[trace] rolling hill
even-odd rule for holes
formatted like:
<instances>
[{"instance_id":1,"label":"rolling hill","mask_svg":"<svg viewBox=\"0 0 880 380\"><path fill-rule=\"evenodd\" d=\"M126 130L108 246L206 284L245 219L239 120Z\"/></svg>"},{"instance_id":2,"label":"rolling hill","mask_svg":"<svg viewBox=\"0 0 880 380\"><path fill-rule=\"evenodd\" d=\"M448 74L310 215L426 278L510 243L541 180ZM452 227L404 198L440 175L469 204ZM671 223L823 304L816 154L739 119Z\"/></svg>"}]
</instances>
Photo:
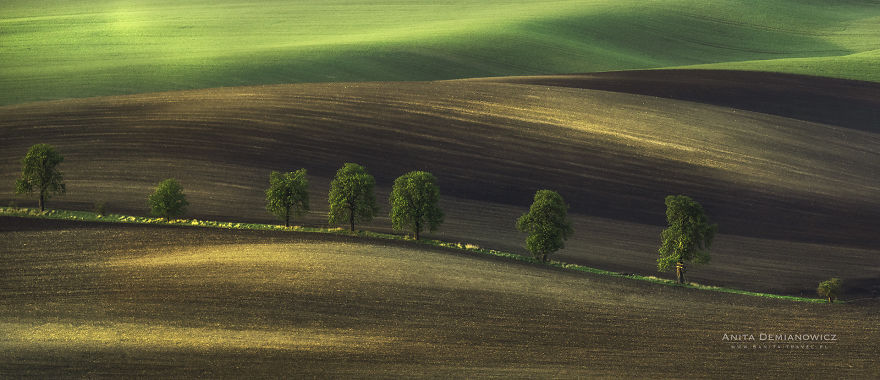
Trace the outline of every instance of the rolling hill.
<instances>
[{"instance_id":1,"label":"rolling hill","mask_svg":"<svg viewBox=\"0 0 880 380\"><path fill-rule=\"evenodd\" d=\"M57 207L88 209L96 201L106 201L111 212L144 214L146 197L159 180L173 176L182 182L192 205L190 215L206 219L272 221L262 202L269 171L307 168L312 179L313 213L299 224L324 224L328 180L345 161L362 163L376 176L380 202L385 201L392 179L411 169L431 170L439 179L447 220L437 237L522 253L522 236L513 229L513 220L526 209L534 192L544 187L558 190L571 206L577 233L559 257L566 260L623 272L653 273L659 231L664 222L664 196L684 192L701 202L721 228L712 264L693 270L694 281L789 294L812 294L818 281L836 275L853 280L851 294L868 294L879 276L876 224L880 210L878 199L878 135L868 127L843 127L714 105L655 97L543 84L504 83L495 79L433 82L309 84L230 88L37 103L0 107L0 137L6 143L0 159L0 194L10 194L22 154L37 141L53 144L67 157L63 165L70 194L52 200ZM783 76L797 95L785 99L803 99L822 92L814 78ZM387 229L387 218L379 218L372 228ZM625 84L644 80L636 74Z\"/></svg>"},{"instance_id":2,"label":"rolling hill","mask_svg":"<svg viewBox=\"0 0 880 380\"><path fill-rule=\"evenodd\" d=\"M749 377L756 373L774 377L803 376L872 378L877 376L878 318L876 303L841 305L807 304L685 289L517 264L405 243L284 232L231 231L0 218L0 250L0 282L0 375L15 377L295 377L310 376L377 377L452 376L573 377L590 376ZM834 341L769 341L760 335L821 334ZM724 335L750 335L756 340L742 347Z\"/></svg>"},{"instance_id":3,"label":"rolling hill","mask_svg":"<svg viewBox=\"0 0 880 380\"><path fill-rule=\"evenodd\" d=\"M247 231L42 220L0 216L0 377L416 377L755 377L877 377L880 266L880 4L875 0L735 0L715 3L695 0L421 1L260 1L8 0L0 6L0 203L31 206L34 200L12 195L22 156L33 143L52 143L66 158L61 166L69 194L50 199L48 207L87 210L102 201L110 213L146 215L146 198L160 179L174 177L183 184L193 218L273 224L263 202L270 171L309 170L312 211L293 224L325 226L329 180L344 162L361 163L376 177L381 216L363 228L389 233L387 198L394 178L410 170L428 170L438 177L446 221L429 237L526 255L523 238L513 226L539 189L557 189L569 204L575 233L555 259L618 272L657 275L656 260L666 195L687 194L705 206L710 220L720 225L709 265L690 266L689 281L785 295L814 296L818 281L842 276L847 305L807 304L683 288L564 270L400 241L286 231ZM762 340L739 346L726 335L833 334L838 340L806 347Z\"/></svg>"},{"instance_id":4,"label":"rolling hill","mask_svg":"<svg viewBox=\"0 0 880 380\"><path fill-rule=\"evenodd\" d=\"M594 74L523 76L515 77L478 78L472 80L484 82L527 84L590 89L644 95L695 102L781 116L788 118L845 127L875 133L880 132L880 87L876 83L763 72L677 69L594 73Z\"/></svg>"},{"instance_id":5,"label":"rolling hill","mask_svg":"<svg viewBox=\"0 0 880 380\"><path fill-rule=\"evenodd\" d=\"M742 0L714 3L691 0L637 1L481 1L412 2L324 1L264 1L254 4L230 0L212 1L203 0L142 2L127 0L24 1L12 0L0 4L0 105L30 101L230 86L303 82L382 81L411 81L493 76L587 72L706 65L698 67L763 70L880 81L876 60L880 45L880 9L875 1L785 0L764 1Z\"/></svg>"}]
</instances>

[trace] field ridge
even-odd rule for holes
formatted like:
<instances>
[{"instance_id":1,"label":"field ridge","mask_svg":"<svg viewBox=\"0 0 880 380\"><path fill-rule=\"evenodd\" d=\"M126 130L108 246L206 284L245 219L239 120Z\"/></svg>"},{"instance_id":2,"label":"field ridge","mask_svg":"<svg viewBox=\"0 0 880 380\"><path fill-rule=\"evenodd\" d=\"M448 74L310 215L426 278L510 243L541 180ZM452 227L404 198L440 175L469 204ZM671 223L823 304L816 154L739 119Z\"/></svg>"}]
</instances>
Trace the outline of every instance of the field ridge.
<instances>
[{"instance_id":1,"label":"field ridge","mask_svg":"<svg viewBox=\"0 0 880 380\"><path fill-rule=\"evenodd\" d=\"M689 376L748 377L758 372L771 376L876 377L877 302L855 302L844 305L810 303L672 287L617 277L589 275L568 270L500 262L492 257L425 245L324 234L88 222L0 217L0 248L12 254L0 255L0 270L4 283L0 290L0 374L11 377L138 376L175 377L310 377L343 376L390 377L473 376L578 377L582 376L647 377L659 373ZM758 342L759 334L797 335L834 334L837 340L826 342ZM724 337L755 334L755 344L743 345ZM682 358L670 364L669 355Z\"/></svg>"},{"instance_id":2,"label":"field ridge","mask_svg":"<svg viewBox=\"0 0 880 380\"><path fill-rule=\"evenodd\" d=\"M240 222L226 222L192 219L170 219L114 214L100 215L93 212L62 210L49 210L41 212L36 209L0 207L0 217L38 218L42 219L84 222L117 223L187 227L195 227L240 230L259 230L341 235L384 240L405 241L416 244L439 247L476 254L581 272L614 277L618 277L670 286L776 299L813 303L824 303L824 299L781 295L715 286L710 286L689 282L685 284L680 284L672 280L630 273L622 273L555 260L543 263L531 257L485 248L465 242L452 242L430 239L415 240L408 235L380 233L367 230L349 231L342 228L323 228L294 226L286 227L282 225Z\"/></svg>"}]
</instances>

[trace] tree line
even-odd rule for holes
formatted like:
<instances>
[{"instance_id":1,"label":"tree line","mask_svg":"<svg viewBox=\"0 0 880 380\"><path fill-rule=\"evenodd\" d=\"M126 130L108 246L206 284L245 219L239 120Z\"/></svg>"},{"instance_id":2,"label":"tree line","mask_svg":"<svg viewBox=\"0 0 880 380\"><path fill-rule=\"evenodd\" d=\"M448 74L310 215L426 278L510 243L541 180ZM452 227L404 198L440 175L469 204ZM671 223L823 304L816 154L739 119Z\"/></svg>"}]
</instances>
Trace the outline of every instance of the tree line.
<instances>
[{"instance_id":1,"label":"tree line","mask_svg":"<svg viewBox=\"0 0 880 380\"><path fill-rule=\"evenodd\" d=\"M444 216L439 206L440 197L436 179L431 173L423 171L411 171L399 177L395 180L389 202L391 206L390 218L393 230L410 232L417 241L423 231L436 231L442 223ZM354 232L356 224L371 222L379 211L375 195L375 180L363 166L353 163L346 163L337 172L330 185L328 196L329 207L328 224L332 226L346 225ZM265 192L266 210L284 222L285 227L289 227L292 219L306 214L310 209L307 173L305 168L290 172L272 171L269 176L269 187ZM185 212L188 204L181 185L174 179L166 179L159 183L155 191L148 199L152 214L166 219L182 216Z\"/></svg>"},{"instance_id":2,"label":"tree line","mask_svg":"<svg viewBox=\"0 0 880 380\"><path fill-rule=\"evenodd\" d=\"M394 182L389 202L391 206L390 216L393 230L411 232L417 241L422 231L436 231L443 222L444 216L439 206L440 197L436 179L431 173L423 171L411 171L397 178ZM369 223L380 212L375 195L375 179L363 166L353 163L346 163L336 173L330 184L328 196L329 209L328 216L328 224L332 226L346 225L354 232L356 224ZM291 217L301 216L309 210L308 182L306 169L300 169L293 172L282 173L273 171L269 177L269 187L266 192L267 210L284 221L286 226L290 225Z\"/></svg>"},{"instance_id":3,"label":"tree line","mask_svg":"<svg viewBox=\"0 0 880 380\"><path fill-rule=\"evenodd\" d=\"M675 269L677 282L685 284L687 263L708 263L710 256L709 251L718 228L717 224L710 223L702 206L686 195L670 195L665 198L667 226L662 232L657 269L663 272ZM392 229L399 231L408 231L418 241L422 231L434 232L443 223L444 215L439 206L440 194L435 175L425 171L411 171L395 179L389 200ZM536 192L529 210L516 220L516 229L527 234L524 247L539 261L546 262L551 254L563 248L566 240L575 233L567 214L569 207L557 191L544 189ZM370 223L379 211L375 195L375 179L363 166L353 163L345 163L336 173L330 184L328 222L332 226L347 225L352 232L356 224ZM62 174L57 167L65 159L49 144L35 144L22 160L22 173L15 186L16 193L38 194L40 211L44 211L46 201L53 195L66 193ZM292 219L303 215L310 210L306 168L290 172L270 172L269 186L265 193L267 211L279 218L289 227ZM184 215L188 203L180 183L174 179L164 179L147 199L152 215L168 219ZM820 284L817 292L831 302L840 294L841 281L835 278Z\"/></svg>"}]
</instances>

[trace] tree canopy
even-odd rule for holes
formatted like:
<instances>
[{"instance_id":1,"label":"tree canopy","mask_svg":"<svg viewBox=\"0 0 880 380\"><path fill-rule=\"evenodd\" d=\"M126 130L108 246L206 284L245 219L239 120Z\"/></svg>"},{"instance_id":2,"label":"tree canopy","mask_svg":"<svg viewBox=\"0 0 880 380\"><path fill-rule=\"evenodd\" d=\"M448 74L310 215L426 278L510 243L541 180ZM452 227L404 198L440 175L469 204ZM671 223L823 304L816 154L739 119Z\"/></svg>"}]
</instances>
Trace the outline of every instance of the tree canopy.
<instances>
[{"instance_id":1,"label":"tree canopy","mask_svg":"<svg viewBox=\"0 0 880 380\"><path fill-rule=\"evenodd\" d=\"M439 189L436 183L436 178L430 173L423 171L412 171L397 178L394 182L390 199L391 210L390 214L392 226L395 230L409 230L413 232L414 237L417 241L422 230L435 231L443 221L444 216L439 206Z\"/></svg>"},{"instance_id":2,"label":"tree canopy","mask_svg":"<svg viewBox=\"0 0 880 380\"><path fill-rule=\"evenodd\" d=\"M55 150L53 146L46 144L36 144L31 147L22 161L22 170L20 178L16 179L15 190L16 194L30 194L37 191L39 199L39 206L41 211L45 210L45 203L53 194L64 194L66 190L62 174L57 167L65 158Z\"/></svg>"},{"instance_id":3,"label":"tree canopy","mask_svg":"<svg viewBox=\"0 0 880 380\"><path fill-rule=\"evenodd\" d=\"M827 299L829 303L833 303L839 296L842 288L842 282L840 278L831 278L831 279L824 281L820 283L817 289L817 293L822 297Z\"/></svg>"},{"instance_id":4,"label":"tree canopy","mask_svg":"<svg viewBox=\"0 0 880 380\"><path fill-rule=\"evenodd\" d=\"M154 193L149 196L148 200L151 210L151 214L157 216L167 219L181 216L186 212L186 208L189 204L183 192L183 188L177 180L169 178L164 180L159 183Z\"/></svg>"},{"instance_id":5,"label":"tree canopy","mask_svg":"<svg viewBox=\"0 0 880 380\"><path fill-rule=\"evenodd\" d=\"M285 221L285 226L289 228L291 216L300 216L306 213L309 209L309 199L307 174L305 169L300 169L293 172L288 172L284 173L272 171L269 178L270 185L266 192L266 196L267 210L274 215Z\"/></svg>"},{"instance_id":6,"label":"tree canopy","mask_svg":"<svg viewBox=\"0 0 880 380\"><path fill-rule=\"evenodd\" d=\"M364 167L354 163L345 163L343 167L338 170L330 185L329 196L329 225L337 225L347 222L350 226L350 230L354 231L355 223L369 223L378 212L374 191L375 183L374 177L368 173Z\"/></svg>"},{"instance_id":7,"label":"tree canopy","mask_svg":"<svg viewBox=\"0 0 880 380\"><path fill-rule=\"evenodd\" d=\"M667 207L666 214L668 226L661 234L661 245L659 249L658 271L667 271L673 268L677 269L677 278L680 283L684 282L685 263L692 261L698 263L706 263L710 260L709 250L717 230L717 224L710 224L701 205L686 195L670 195L665 198L665 203Z\"/></svg>"},{"instance_id":8,"label":"tree canopy","mask_svg":"<svg viewBox=\"0 0 880 380\"><path fill-rule=\"evenodd\" d=\"M526 240L526 247L535 257L543 262L548 260L548 255L564 247L564 243L573 233L573 228L567 216L568 205L564 201L561 195L551 190L538 190L535 195L533 202L528 212L522 215L517 221L517 227L520 231L528 233Z\"/></svg>"}]
</instances>

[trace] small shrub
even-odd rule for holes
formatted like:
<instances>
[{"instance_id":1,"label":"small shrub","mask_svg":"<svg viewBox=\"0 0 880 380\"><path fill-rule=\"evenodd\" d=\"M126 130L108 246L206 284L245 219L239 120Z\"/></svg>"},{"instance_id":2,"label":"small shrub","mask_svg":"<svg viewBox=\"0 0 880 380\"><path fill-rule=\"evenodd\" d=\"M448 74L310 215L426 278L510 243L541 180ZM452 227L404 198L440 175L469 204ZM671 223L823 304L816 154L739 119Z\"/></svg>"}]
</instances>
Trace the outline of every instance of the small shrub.
<instances>
[{"instance_id":1,"label":"small shrub","mask_svg":"<svg viewBox=\"0 0 880 380\"><path fill-rule=\"evenodd\" d=\"M93 211L99 216L105 216L106 214L106 206L105 202L95 202Z\"/></svg>"},{"instance_id":2,"label":"small shrub","mask_svg":"<svg viewBox=\"0 0 880 380\"><path fill-rule=\"evenodd\" d=\"M840 278L832 278L824 282L820 282L816 292L822 297L827 299L829 303L833 303L840 295L842 286L842 282Z\"/></svg>"}]
</instances>

